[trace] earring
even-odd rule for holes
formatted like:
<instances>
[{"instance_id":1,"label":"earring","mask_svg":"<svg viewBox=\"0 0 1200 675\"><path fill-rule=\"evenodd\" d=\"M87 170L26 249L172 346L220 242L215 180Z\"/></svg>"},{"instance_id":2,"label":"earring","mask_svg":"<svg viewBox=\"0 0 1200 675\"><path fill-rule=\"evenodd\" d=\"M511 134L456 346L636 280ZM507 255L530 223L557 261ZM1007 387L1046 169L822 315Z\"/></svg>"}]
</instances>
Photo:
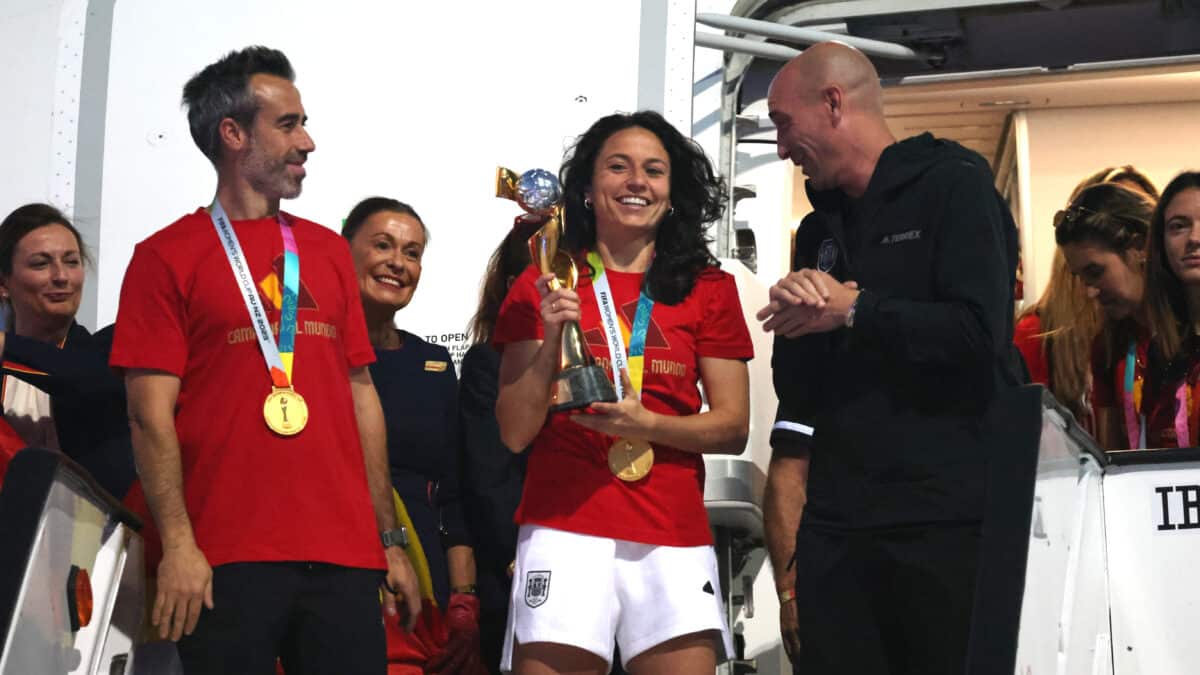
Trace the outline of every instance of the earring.
<instances>
[{"instance_id":1,"label":"earring","mask_svg":"<svg viewBox=\"0 0 1200 675\"><path fill-rule=\"evenodd\" d=\"M593 204L591 200L587 198L586 197L583 201L584 208L587 210L592 210L593 206Z\"/></svg>"},{"instance_id":2,"label":"earring","mask_svg":"<svg viewBox=\"0 0 1200 675\"><path fill-rule=\"evenodd\" d=\"M668 210L667 214L670 216L674 215L676 210L674 206L671 206Z\"/></svg>"}]
</instances>

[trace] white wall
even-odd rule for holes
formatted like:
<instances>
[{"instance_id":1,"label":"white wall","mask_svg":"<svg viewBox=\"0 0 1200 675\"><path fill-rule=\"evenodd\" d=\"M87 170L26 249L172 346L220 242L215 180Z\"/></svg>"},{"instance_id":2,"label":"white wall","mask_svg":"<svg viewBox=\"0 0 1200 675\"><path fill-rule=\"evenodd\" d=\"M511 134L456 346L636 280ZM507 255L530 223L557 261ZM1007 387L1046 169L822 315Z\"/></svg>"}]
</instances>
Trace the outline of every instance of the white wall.
<instances>
[{"instance_id":1,"label":"white wall","mask_svg":"<svg viewBox=\"0 0 1200 675\"><path fill-rule=\"evenodd\" d=\"M737 147L738 175L737 184L755 187L757 197L740 201L736 213L736 220L747 222L755 233L758 259L757 277L769 286L790 271L792 234L802 218L811 210L807 203L802 173L791 162L779 159L774 141L776 135L773 127L767 131L746 135L741 140L770 141L766 143L740 142ZM765 99L756 102L742 113L757 116L765 121L768 113ZM807 208L798 209L798 202Z\"/></svg>"},{"instance_id":2,"label":"white wall","mask_svg":"<svg viewBox=\"0 0 1200 675\"><path fill-rule=\"evenodd\" d=\"M1026 300L1037 300L1048 280L1055 246L1052 219L1055 212L1063 207L1073 188L1082 178L1106 166L1131 164L1148 175L1160 190L1181 170L1200 168L1200 103L1167 103L1161 104L1032 110L1024 112L1028 127L1030 185L1021 187L1029 201L1031 221L1024 224L1023 241Z\"/></svg>"},{"instance_id":3,"label":"white wall","mask_svg":"<svg viewBox=\"0 0 1200 675\"><path fill-rule=\"evenodd\" d=\"M0 91L0 143L6 156L0 163L0 219L21 203L52 200L50 192L52 120L53 116L57 34L62 3L33 0L5 0L0 6Z\"/></svg>"},{"instance_id":4,"label":"white wall","mask_svg":"<svg viewBox=\"0 0 1200 675\"><path fill-rule=\"evenodd\" d=\"M469 3L450 14L441 3L380 3L367 0L267 2L212 0L202 3L164 3L151 0L120 0L114 14L105 141L99 324L115 318L120 284L134 243L212 199L216 176L192 142L179 101L181 87L190 76L227 51L256 43L282 49L293 62L315 144L303 195L283 208L335 228L356 201L377 193L412 203L432 232L419 291L397 322L417 334L442 336L462 333L478 299L478 284L491 251L506 234L519 207L494 197L494 168L499 164L521 171L539 166L557 171L565 146L600 115L637 107L640 3L635 0L604 2L604 11L582 13L577 5L544 0L524 2L518 11L504 3Z\"/></svg>"},{"instance_id":5,"label":"white wall","mask_svg":"<svg viewBox=\"0 0 1200 675\"><path fill-rule=\"evenodd\" d=\"M808 209L798 212L793 210L793 169L790 163L778 160L774 144L739 143L737 147L737 170L734 184L755 187L759 196L739 202L734 215L736 220L748 224L755 233L758 263L757 278L770 286L790 268L791 232ZM720 174L728 178L727 167L720 166L720 117L723 53L715 50L700 48L696 50L693 110L693 137L706 151ZM729 14L736 4L733 0L698 0L696 13ZM767 111L764 100L744 111L743 115L757 115L766 120ZM774 140L774 129L745 137L761 140ZM709 33L720 33L715 29L699 26L697 30ZM803 200L803 187L801 182L796 184Z\"/></svg>"}]
</instances>

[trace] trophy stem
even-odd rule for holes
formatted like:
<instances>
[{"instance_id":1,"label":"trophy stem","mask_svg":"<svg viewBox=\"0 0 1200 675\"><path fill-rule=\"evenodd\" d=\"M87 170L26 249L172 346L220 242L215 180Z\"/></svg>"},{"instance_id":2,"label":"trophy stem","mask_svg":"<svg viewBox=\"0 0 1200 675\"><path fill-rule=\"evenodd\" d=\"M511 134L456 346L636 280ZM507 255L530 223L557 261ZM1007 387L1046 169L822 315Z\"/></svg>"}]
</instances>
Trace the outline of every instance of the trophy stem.
<instances>
[{"instance_id":1,"label":"trophy stem","mask_svg":"<svg viewBox=\"0 0 1200 675\"><path fill-rule=\"evenodd\" d=\"M575 321L570 321L563 324L560 352L560 371L555 381L553 400L551 411L561 411L582 408L596 402L616 402L617 398L615 390L605 370L596 364L584 339L580 325Z\"/></svg>"},{"instance_id":2,"label":"trophy stem","mask_svg":"<svg viewBox=\"0 0 1200 675\"><path fill-rule=\"evenodd\" d=\"M586 345L580 324L576 321L569 321L563 324L561 336L560 359L560 370L593 365L594 360Z\"/></svg>"}]
</instances>

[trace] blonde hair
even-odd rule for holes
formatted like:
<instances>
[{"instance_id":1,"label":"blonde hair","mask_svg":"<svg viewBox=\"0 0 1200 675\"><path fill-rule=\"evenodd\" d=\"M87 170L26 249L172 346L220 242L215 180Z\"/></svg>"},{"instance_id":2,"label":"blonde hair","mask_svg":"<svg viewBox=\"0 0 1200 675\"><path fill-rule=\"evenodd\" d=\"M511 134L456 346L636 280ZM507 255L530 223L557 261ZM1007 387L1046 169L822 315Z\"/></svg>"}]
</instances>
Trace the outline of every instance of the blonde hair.
<instances>
[{"instance_id":1,"label":"blonde hair","mask_svg":"<svg viewBox=\"0 0 1200 675\"><path fill-rule=\"evenodd\" d=\"M1084 419L1088 411L1084 403L1089 381L1091 346L1102 325L1102 317L1096 304L1088 297L1086 287L1079 278L1072 274L1062 251L1059 247L1054 254L1049 282L1038 301L1022 311L1020 319L1035 312L1039 318L1041 331L1036 337L1040 338L1042 354L1046 358L1050 374L1049 388L1052 394L1072 411L1078 419Z\"/></svg>"},{"instance_id":2,"label":"blonde hair","mask_svg":"<svg viewBox=\"0 0 1200 675\"><path fill-rule=\"evenodd\" d=\"M1086 188L1103 183L1115 183L1144 194L1156 203L1159 198L1159 192L1149 177L1131 165L1120 165L1122 166L1106 167L1086 177L1074 188L1068 202L1072 202Z\"/></svg>"}]
</instances>

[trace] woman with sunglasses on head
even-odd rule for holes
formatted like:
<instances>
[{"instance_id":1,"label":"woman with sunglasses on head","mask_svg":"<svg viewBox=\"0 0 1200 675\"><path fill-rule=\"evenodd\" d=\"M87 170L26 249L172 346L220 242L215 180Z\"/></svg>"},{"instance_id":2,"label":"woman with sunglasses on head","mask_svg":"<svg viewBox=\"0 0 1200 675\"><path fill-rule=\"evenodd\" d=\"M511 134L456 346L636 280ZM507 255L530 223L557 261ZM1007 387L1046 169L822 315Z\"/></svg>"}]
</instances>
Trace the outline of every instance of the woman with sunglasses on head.
<instances>
[{"instance_id":1,"label":"woman with sunglasses on head","mask_svg":"<svg viewBox=\"0 0 1200 675\"><path fill-rule=\"evenodd\" d=\"M1092 404L1097 442L1107 450L1144 447L1144 425L1138 412L1146 366L1146 352L1151 330L1143 305L1145 286L1146 249L1153 204L1145 195L1112 183L1103 183L1083 189L1065 209L1054 216L1055 236L1072 273L1081 279L1100 308L1104 321L1092 349Z\"/></svg>"},{"instance_id":2,"label":"woman with sunglasses on head","mask_svg":"<svg viewBox=\"0 0 1200 675\"><path fill-rule=\"evenodd\" d=\"M1184 172L1172 180L1166 187L1151 220L1149 263L1146 286L1146 307L1154 333L1147 355L1148 366L1144 382L1141 410L1145 420L1147 448L1200 446L1200 394L1197 385L1200 374L1200 172Z\"/></svg>"},{"instance_id":3,"label":"woman with sunglasses on head","mask_svg":"<svg viewBox=\"0 0 1200 675\"><path fill-rule=\"evenodd\" d=\"M1101 327L1103 319L1100 309L1090 296L1086 285L1071 272L1061 248L1056 248L1051 266L1051 276L1040 298L1021 312L1014 329L1014 342L1020 350L1029 370L1032 382L1045 385L1058 400L1069 409L1084 428L1093 433L1095 428L1090 401L1091 383L1091 347ZM1068 207L1084 189L1102 183L1114 183L1144 194L1156 203L1158 191L1148 177L1130 165L1115 167L1107 167L1084 178L1073 190L1067 203Z\"/></svg>"},{"instance_id":4,"label":"woman with sunglasses on head","mask_svg":"<svg viewBox=\"0 0 1200 675\"><path fill-rule=\"evenodd\" d=\"M721 185L703 151L654 112L604 116L579 138L561 170L566 217L563 249L573 256L582 277L576 290L550 287L554 276L530 267L514 282L497 320L493 340L502 350L497 416L504 445L517 453L532 443L517 521L520 526L504 666L524 675L564 672L606 674L615 642L629 673L710 673L731 650L703 496L703 452L738 453L744 449L748 425L748 361L752 348L733 277L717 268L704 236L704 226L722 212ZM621 397L617 403L595 403L585 411L551 412L552 393L560 362L560 336L569 321L578 321L587 346L603 365L628 356L629 368L610 374ZM701 382L710 408L701 413Z\"/></svg>"}]
</instances>

